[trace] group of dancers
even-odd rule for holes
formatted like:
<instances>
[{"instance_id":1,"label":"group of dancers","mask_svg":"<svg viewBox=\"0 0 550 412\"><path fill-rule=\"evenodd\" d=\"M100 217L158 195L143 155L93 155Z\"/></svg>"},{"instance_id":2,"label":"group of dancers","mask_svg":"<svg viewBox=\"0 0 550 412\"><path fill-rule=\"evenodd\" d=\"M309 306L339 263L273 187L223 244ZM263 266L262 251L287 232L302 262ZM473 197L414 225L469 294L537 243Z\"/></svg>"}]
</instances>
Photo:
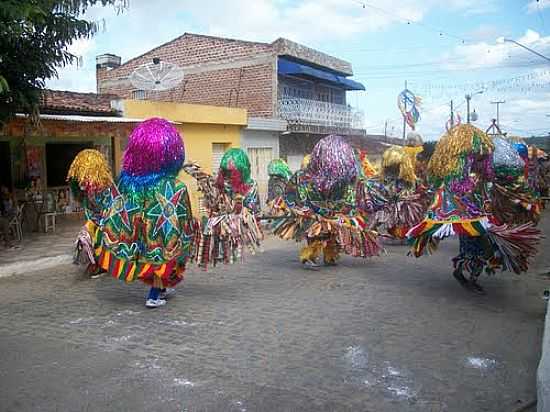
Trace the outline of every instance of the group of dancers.
<instances>
[{"instance_id":1,"label":"group of dancers","mask_svg":"<svg viewBox=\"0 0 550 412\"><path fill-rule=\"evenodd\" d=\"M252 180L249 160L243 149L230 148L222 158L219 170L209 174L196 163L186 163L183 140L176 128L165 119L153 118L140 123L129 137L118 179L114 179L106 161L100 152L90 149L79 152L69 169L68 182L85 209L86 224L77 237L75 260L87 263L90 273L104 271L125 282L140 280L150 286L145 306L152 308L163 306L177 284L182 281L188 263L193 262L206 271L210 265L239 262L246 252L254 253L260 249L264 234L260 220L269 220L272 232L283 239L304 242L298 257L305 268L316 270L321 264L336 265L340 253L365 258L380 255L385 237L409 242L411 254L417 257L434 252L442 239L455 235L460 238L460 251L454 259L454 276L465 288L480 293L484 292L477 279L482 272L493 273L496 269L525 272L543 234L536 227L543 204L541 195L545 188L542 166L545 154L522 143L488 135L471 125L458 125L441 137L427 165L416 158L422 150L422 139L412 134L404 146L390 146L384 154L379 172L372 166L365 152L355 150L341 136L331 135L320 140L295 174L282 159L273 160L268 167L269 180L267 202L261 208L256 181ZM192 213L188 189L181 179L186 173L196 180L206 214L199 219Z\"/></svg>"}]
</instances>

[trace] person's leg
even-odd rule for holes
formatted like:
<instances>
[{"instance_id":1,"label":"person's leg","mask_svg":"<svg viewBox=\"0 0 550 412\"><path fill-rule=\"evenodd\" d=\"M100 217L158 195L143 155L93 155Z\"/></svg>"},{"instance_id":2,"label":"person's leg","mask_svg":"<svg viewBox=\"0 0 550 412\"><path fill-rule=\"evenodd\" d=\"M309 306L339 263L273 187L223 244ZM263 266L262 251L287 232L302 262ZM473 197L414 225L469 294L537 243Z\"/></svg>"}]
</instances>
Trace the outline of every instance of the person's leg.
<instances>
[{"instance_id":1,"label":"person's leg","mask_svg":"<svg viewBox=\"0 0 550 412\"><path fill-rule=\"evenodd\" d=\"M322 252L322 242L318 240L309 242L300 252L299 256L301 263L309 267L316 267L317 265L316 261Z\"/></svg>"},{"instance_id":2,"label":"person's leg","mask_svg":"<svg viewBox=\"0 0 550 412\"><path fill-rule=\"evenodd\" d=\"M151 308L155 308L166 304L166 300L160 298L161 291L163 287L162 281L158 276L154 275L153 284L149 291L146 301L146 307Z\"/></svg>"},{"instance_id":3,"label":"person's leg","mask_svg":"<svg viewBox=\"0 0 550 412\"><path fill-rule=\"evenodd\" d=\"M324 263L328 266L333 266L337 264L337 260L339 256L339 248L337 243L335 239L330 239L326 244L323 249Z\"/></svg>"}]
</instances>

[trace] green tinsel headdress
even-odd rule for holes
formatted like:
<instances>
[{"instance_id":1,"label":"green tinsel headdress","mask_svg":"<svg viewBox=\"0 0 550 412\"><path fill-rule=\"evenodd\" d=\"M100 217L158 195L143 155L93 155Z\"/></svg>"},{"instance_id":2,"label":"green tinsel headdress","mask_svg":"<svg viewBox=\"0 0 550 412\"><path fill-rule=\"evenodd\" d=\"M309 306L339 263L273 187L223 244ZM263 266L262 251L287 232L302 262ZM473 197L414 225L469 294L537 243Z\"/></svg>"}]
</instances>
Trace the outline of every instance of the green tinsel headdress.
<instances>
[{"instance_id":1,"label":"green tinsel headdress","mask_svg":"<svg viewBox=\"0 0 550 412\"><path fill-rule=\"evenodd\" d=\"M276 176L284 179L289 180L292 175L292 173L288 165L284 160L280 159L273 159L268 166L268 176Z\"/></svg>"},{"instance_id":2,"label":"green tinsel headdress","mask_svg":"<svg viewBox=\"0 0 550 412\"><path fill-rule=\"evenodd\" d=\"M220 165L220 169L217 180L218 185L222 187L226 181L230 184L233 190L244 195L252 183L251 174L251 167L249 159L246 153L241 148L231 148L224 153Z\"/></svg>"}]
</instances>

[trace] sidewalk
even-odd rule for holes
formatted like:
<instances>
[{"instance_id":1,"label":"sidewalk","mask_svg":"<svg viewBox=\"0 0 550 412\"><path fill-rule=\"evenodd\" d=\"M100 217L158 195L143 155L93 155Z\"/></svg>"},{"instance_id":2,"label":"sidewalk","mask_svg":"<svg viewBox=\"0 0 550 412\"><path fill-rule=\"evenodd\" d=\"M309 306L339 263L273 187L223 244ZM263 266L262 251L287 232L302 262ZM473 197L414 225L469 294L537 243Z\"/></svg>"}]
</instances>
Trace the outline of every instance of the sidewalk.
<instances>
[{"instance_id":1,"label":"sidewalk","mask_svg":"<svg viewBox=\"0 0 550 412\"><path fill-rule=\"evenodd\" d=\"M77 216L58 216L56 228L56 232L42 233L23 233L23 240L19 245L19 249L10 249L0 248L0 278L23 273L30 269L35 270L71 262L74 241L83 223L82 219Z\"/></svg>"}]
</instances>

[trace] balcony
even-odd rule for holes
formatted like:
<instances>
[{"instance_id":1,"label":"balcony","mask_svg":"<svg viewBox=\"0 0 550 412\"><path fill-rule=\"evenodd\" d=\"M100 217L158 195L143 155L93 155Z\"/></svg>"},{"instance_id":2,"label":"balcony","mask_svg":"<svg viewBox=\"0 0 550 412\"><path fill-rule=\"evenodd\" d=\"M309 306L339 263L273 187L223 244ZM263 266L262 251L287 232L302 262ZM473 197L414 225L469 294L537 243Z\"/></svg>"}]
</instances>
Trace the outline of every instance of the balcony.
<instances>
[{"instance_id":1,"label":"balcony","mask_svg":"<svg viewBox=\"0 0 550 412\"><path fill-rule=\"evenodd\" d=\"M330 133L353 134L364 134L364 116L363 112L346 105L325 102L301 98L283 98L279 100L278 108L280 117L288 122L290 131L313 133Z\"/></svg>"}]
</instances>

